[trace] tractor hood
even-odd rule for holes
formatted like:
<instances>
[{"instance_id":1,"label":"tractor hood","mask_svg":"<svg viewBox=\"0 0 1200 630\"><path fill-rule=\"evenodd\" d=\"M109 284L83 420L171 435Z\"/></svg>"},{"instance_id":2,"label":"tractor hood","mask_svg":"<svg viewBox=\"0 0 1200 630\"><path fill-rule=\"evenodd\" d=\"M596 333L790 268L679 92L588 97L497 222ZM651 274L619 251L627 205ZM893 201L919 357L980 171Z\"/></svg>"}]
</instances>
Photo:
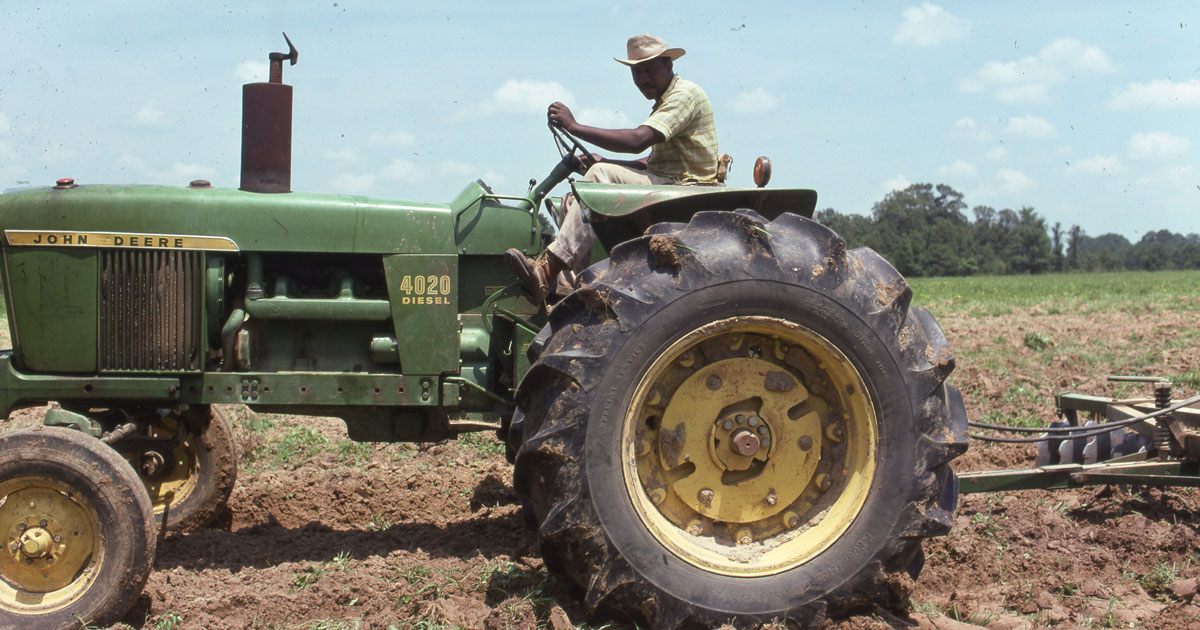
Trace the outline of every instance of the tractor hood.
<instances>
[{"instance_id":1,"label":"tractor hood","mask_svg":"<svg viewBox=\"0 0 1200 630\"><path fill-rule=\"evenodd\" d=\"M167 237L210 237L199 241L213 246L200 248L269 251L352 253L455 253L449 206L380 200L357 196L302 193L267 195L237 190L206 187L76 185L69 184L0 194L0 226L4 231L5 245L20 241L26 244L79 244L81 234L87 243L126 243L128 239L153 237L149 243L168 242Z\"/></svg>"}]
</instances>

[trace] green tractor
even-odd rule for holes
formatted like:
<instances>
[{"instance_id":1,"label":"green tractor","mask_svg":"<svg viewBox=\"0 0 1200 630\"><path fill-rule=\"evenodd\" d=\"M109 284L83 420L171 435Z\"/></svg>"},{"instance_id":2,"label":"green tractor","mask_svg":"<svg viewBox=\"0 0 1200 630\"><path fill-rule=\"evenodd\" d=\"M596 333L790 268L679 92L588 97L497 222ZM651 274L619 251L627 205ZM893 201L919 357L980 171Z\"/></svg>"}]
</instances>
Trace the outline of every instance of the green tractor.
<instances>
[{"instance_id":1,"label":"green tractor","mask_svg":"<svg viewBox=\"0 0 1200 630\"><path fill-rule=\"evenodd\" d=\"M502 261L507 247L536 255L547 240L538 209L569 175L579 143L555 129L564 158L524 194L498 195L481 181L469 183L448 205L290 192L290 92L281 79L283 61L295 62L295 50L271 54L272 81L244 86L242 187L77 185L73 180L0 195L4 298L14 347L0 352L0 412L51 403L42 428L0 433L0 628L70 628L119 620L137 599L152 568L158 536L205 526L227 501L238 472L234 434L219 405L241 404L257 411L342 418L354 441L432 441L472 431L497 431L510 447L516 489L533 524L548 569L578 587L591 611L615 611L658 629L788 619L804 624L873 604L895 604L904 594L893 574L918 575L923 538L948 532L959 490L949 462L966 449L966 418L960 393L943 382L955 364L943 334L927 311L909 307L911 289L892 267L869 249L847 250L843 239L811 219L817 193L799 189L571 184L600 237L594 264L577 278L574 290L545 304L528 297Z\"/></svg>"}]
</instances>

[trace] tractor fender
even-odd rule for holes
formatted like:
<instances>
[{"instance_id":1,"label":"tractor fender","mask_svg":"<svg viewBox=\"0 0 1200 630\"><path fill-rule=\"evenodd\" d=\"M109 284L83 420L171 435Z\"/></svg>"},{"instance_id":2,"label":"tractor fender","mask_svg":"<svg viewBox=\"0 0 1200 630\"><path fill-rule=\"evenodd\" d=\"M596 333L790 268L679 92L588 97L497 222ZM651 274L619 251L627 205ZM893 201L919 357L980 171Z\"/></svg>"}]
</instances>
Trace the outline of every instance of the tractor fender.
<instances>
[{"instance_id":1,"label":"tractor fender","mask_svg":"<svg viewBox=\"0 0 1200 630\"><path fill-rule=\"evenodd\" d=\"M572 188L585 209L585 221L591 223L604 247L609 250L616 244L642 234L649 225L667 222L687 222L696 211L752 209L770 221L787 211L812 219L817 203L817 191L809 189L729 188L721 186L653 185L620 185L589 182L575 182Z\"/></svg>"}]
</instances>

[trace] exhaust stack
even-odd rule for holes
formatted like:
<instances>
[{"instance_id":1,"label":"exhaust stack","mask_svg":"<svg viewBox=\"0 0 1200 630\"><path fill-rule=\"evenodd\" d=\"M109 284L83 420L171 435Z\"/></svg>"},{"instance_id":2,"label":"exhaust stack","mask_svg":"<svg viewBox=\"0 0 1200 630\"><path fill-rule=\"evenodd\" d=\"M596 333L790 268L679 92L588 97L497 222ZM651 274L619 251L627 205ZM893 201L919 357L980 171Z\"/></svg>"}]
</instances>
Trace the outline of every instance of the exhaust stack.
<instances>
[{"instance_id":1,"label":"exhaust stack","mask_svg":"<svg viewBox=\"0 0 1200 630\"><path fill-rule=\"evenodd\" d=\"M263 193L291 193L290 183L292 106L292 86L282 83L283 61L287 60L294 66L298 59L298 53L285 33L289 53L270 52L269 82L248 83L243 86L242 153L240 190Z\"/></svg>"}]
</instances>

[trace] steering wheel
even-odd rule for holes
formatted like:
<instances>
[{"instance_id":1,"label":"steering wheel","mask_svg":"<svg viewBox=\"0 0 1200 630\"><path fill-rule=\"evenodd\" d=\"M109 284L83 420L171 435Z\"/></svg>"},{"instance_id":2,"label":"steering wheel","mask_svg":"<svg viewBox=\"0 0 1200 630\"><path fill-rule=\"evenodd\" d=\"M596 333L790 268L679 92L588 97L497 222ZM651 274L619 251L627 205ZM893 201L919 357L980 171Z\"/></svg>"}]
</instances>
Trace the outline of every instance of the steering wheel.
<instances>
[{"instance_id":1,"label":"steering wheel","mask_svg":"<svg viewBox=\"0 0 1200 630\"><path fill-rule=\"evenodd\" d=\"M560 126L553 123L547 123L563 161L570 161L574 157L578 165L575 169L583 173L595 163L589 151L584 147L580 141Z\"/></svg>"}]
</instances>

